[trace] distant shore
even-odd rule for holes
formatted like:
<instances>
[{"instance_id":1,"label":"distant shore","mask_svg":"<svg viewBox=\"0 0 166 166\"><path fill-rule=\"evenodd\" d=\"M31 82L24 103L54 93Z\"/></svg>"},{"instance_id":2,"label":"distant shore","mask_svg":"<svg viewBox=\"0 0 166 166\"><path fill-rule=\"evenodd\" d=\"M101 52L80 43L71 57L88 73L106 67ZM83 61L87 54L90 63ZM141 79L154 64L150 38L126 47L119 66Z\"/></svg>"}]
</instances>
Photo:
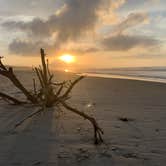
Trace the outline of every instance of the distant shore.
<instances>
[{"instance_id":1,"label":"distant shore","mask_svg":"<svg viewBox=\"0 0 166 166\"><path fill-rule=\"evenodd\" d=\"M115 78L119 79L117 78L122 79L133 80L146 81L151 82L166 83L166 79L159 78L143 77L133 76L122 74L117 75L115 74L107 74L101 73L103 74L99 73L84 73L81 75L86 75L91 77L95 77L108 78Z\"/></svg>"}]
</instances>

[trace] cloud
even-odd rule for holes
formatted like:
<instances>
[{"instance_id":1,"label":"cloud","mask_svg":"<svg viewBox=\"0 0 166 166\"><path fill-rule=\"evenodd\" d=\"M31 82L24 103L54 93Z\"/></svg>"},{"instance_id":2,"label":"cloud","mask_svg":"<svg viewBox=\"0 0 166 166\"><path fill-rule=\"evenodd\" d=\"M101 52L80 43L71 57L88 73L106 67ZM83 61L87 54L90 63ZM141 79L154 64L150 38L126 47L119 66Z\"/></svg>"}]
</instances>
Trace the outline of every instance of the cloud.
<instances>
[{"instance_id":1,"label":"cloud","mask_svg":"<svg viewBox=\"0 0 166 166\"><path fill-rule=\"evenodd\" d=\"M128 17L117 25L116 25L114 30L115 30L116 33L122 33L129 28L145 23L148 23L149 19L147 13L132 13L128 15Z\"/></svg>"},{"instance_id":2,"label":"cloud","mask_svg":"<svg viewBox=\"0 0 166 166\"><path fill-rule=\"evenodd\" d=\"M20 30L27 35L27 41L17 40L13 40L9 47L10 52L17 54L31 55L35 55L39 48L42 47L52 50L56 48L60 48L60 46L69 41L74 41L78 39L90 31L93 31L99 19L101 13L98 11L105 11L109 6L108 12L112 13L126 2L125 0L116 0L118 1L110 0L64 0L64 4L58 9L54 15L52 15L46 19L35 18L30 21L7 21L2 24L2 26L8 29L13 30L13 29ZM136 36L125 33L128 29L148 22L149 18L147 13L140 12L138 13L132 13L127 16L127 18L122 21L118 24L114 26L114 29L112 35L99 41L106 50L121 51L128 50L135 47L151 47L156 45L160 42L152 38L144 36ZM71 49L70 51L83 54L88 53L96 52L102 50L95 47L87 47L85 50L84 48L78 49ZM52 41L52 44L47 44L47 41Z\"/></svg>"},{"instance_id":3,"label":"cloud","mask_svg":"<svg viewBox=\"0 0 166 166\"><path fill-rule=\"evenodd\" d=\"M154 7L152 6L158 5L158 7L160 3L164 3L165 0L126 0L126 3L124 5L121 9L122 10L129 11L133 11L133 9L136 10L141 9L143 10L149 8L147 9L151 9Z\"/></svg>"},{"instance_id":4,"label":"cloud","mask_svg":"<svg viewBox=\"0 0 166 166\"><path fill-rule=\"evenodd\" d=\"M106 50L113 51L126 51L136 47L140 47L145 48L145 47L150 48L159 45L160 41L157 40L151 37L135 35L135 34L133 35L129 34L127 30L134 27L148 22L149 18L147 14L145 13L132 13L128 15L127 18L120 22L119 24L115 25L112 34L108 37L104 38L101 42L101 43Z\"/></svg>"},{"instance_id":5,"label":"cloud","mask_svg":"<svg viewBox=\"0 0 166 166\"><path fill-rule=\"evenodd\" d=\"M70 40L74 40L78 38L84 33L90 30L93 30L97 21L98 17L97 16L97 9L102 5L101 0L90 0L92 1L86 0L82 1L74 0L67 0L64 7L62 8L61 12L57 15L55 15L51 16L48 22L51 28L52 27L56 26L55 27L57 30L57 37L56 39L58 43L61 43Z\"/></svg>"},{"instance_id":6,"label":"cloud","mask_svg":"<svg viewBox=\"0 0 166 166\"><path fill-rule=\"evenodd\" d=\"M33 20L29 22L17 21L19 22L15 21L11 21L5 22L1 25L3 25L3 27L5 27L10 30L14 29L18 29L28 34L29 37L49 37L51 34L49 26L42 20L38 18L37 18L33 19Z\"/></svg>"},{"instance_id":7,"label":"cloud","mask_svg":"<svg viewBox=\"0 0 166 166\"><path fill-rule=\"evenodd\" d=\"M59 47L65 43L69 41L75 41L79 38L86 35L88 31L89 32L93 32L99 19L99 11L105 10L110 6L111 9L114 10L116 9L126 1L124 0L88 0L63 0L64 4L57 10L55 14L52 15L46 19L36 18L30 21L7 21L2 24L3 27L9 30L17 30L23 32L27 35L27 41L33 41L31 40L47 42L46 41L50 40L52 41L52 45L56 45L56 47ZM15 40L11 43L9 48L11 52L14 51L14 53L24 53L22 48L18 46L18 41L16 42ZM20 44L24 44L24 48L27 46L27 51L31 49L28 48L33 48L32 45L36 43L36 42L24 42ZM37 42L37 46L38 46L40 42ZM20 51L16 51L16 49L20 49ZM31 45L29 46L27 45L29 44ZM16 48L13 47L16 46Z\"/></svg>"},{"instance_id":8,"label":"cloud","mask_svg":"<svg viewBox=\"0 0 166 166\"><path fill-rule=\"evenodd\" d=\"M46 44L48 43L42 42L37 42L23 41L16 39L14 39L9 45L9 51L12 53L20 55L33 56L31 55L36 56L40 55L39 54L39 48L46 48L46 49L51 51L53 48L53 46L51 45Z\"/></svg>"},{"instance_id":9,"label":"cloud","mask_svg":"<svg viewBox=\"0 0 166 166\"><path fill-rule=\"evenodd\" d=\"M113 36L103 39L103 41L101 42L105 49L111 51L126 51L135 47L151 47L155 46L159 44L159 41L149 37L141 36L122 35L117 35Z\"/></svg>"},{"instance_id":10,"label":"cloud","mask_svg":"<svg viewBox=\"0 0 166 166\"><path fill-rule=\"evenodd\" d=\"M111 0L106 2L109 3L105 6L108 6L104 9L106 10L103 10L99 11L99 14L101 18L100 17L102 24L107 25L116 24L118 22L119 18L116 12L116 10L122 6L124 3L125 5L126 0L114 0L116 1Z\"/></svg>"},{"instance_id":11,"label":"cloud","mask_svg":"<svg viewBox=\"0 0 166 166\"><path fill-rule=\"evenodd\" d=\"M100 49L96 47L89 47L87 48L77 48L65 50L65 52L71 52L71 53L80 55L81 53L81 55L89 53L95 53L99 51L100 51Z\"/></svg>"},{"instance_id":12,"label":"cloud","mask_svg":"<svg viewBox=\"0 0 166 166\"><path fill-rule=\"evenodd\" d=\"M101 0L90 0L92 1L86 0L66 0L64 5L55 14L51 16L46 20L40 19L41 18L36 18L29 22L17 21L10 21L3 23L3 27L10 29L17 29L23 31L31 37L39 37L48 38L52 36L54 34L56 34L56 42L59 44L66 41L76 39L85 32L93 29L97 20L97 9L101 6L102 2Z\"/></svg>"}]
</instances>

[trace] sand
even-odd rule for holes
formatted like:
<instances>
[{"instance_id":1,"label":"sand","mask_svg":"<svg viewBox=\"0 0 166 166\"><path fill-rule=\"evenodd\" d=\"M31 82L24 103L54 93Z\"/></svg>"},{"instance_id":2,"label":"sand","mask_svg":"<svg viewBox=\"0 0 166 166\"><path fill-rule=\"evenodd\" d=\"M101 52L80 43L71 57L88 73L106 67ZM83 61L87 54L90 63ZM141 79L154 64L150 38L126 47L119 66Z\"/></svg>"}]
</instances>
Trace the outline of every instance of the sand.
<instances>
[{"instance_id":1,"label":"sand","mask_svg":"<svg viewBox=\"0 0 166 166\"><path fill-rule=\"evenodd\" d=\"M16 123L33 111L38 109L30 105L18 106L14 106L7 104L0 100L0 166L28 166L32 165L49 166L121 166L165 166L166 160L166 84L140 81L117 79L91 78L86 78L75 87L70 101L72 105L95 116L100 125L104 130L104 144L97 146L93 145L93 132L91 124L87 121L72 113L63 109L61 114L57 114L57 108L54 108L54 112L51 110L31 119L15 130L12 129ZM9 84L6 79L0 78L0 91L7 91L12 95L20 97L20 93ZM24 77L20 75L25 84L30 87L29 76ZM71 76L64 76L69 78Z\"/></svg>"}]
</instances>

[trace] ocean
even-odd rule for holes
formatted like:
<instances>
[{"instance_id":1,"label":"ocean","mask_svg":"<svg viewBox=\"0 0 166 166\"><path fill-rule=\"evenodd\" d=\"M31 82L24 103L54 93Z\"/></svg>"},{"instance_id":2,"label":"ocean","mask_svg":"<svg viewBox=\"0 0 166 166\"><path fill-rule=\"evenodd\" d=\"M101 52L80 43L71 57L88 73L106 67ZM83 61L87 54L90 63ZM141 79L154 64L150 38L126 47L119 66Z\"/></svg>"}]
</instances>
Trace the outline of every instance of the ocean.
<instances>
[{"instance_id":1,"label":"ocean","mask_svg":"<svg viewBox=\"0 0 166 166\"><path fill-rule=\"evenodd\" d=\"M159 82L166 83L166 67L131 67L129 68L121 68L103 69L89 69L83 72L86 75L93 77L97 77L112 78L130 79L135 80L142 80L146 81Z\"/></svg>"},{"instance_id":2,"label":"ocean","mask_svg":"<svg viewBox=\"0 0 166 166\"><path fill-rule=\"evenodd\" d=\"M129 68L119 68L101 69L87 69L81 70L78 72L75 73L77 74L81 74L86 75L92 77L114 78L126 79L137 80L149 81L153 82L157 82L166 83L166 67L131 67ZM14 67L15 70L19 78L25 80L26 78L28 82L28 79L36 76L36 74L32 72L32 69L30 68ZM60 72L65 73L61 71L61 72L54 70L56 71L52 71L56 76L57 79L57 75L60 80L63 80L64 74L62 74L62 79L61 76ZM69 75L66 73L65 79L67 79L67 75ZM2 80L0 81L1 83L2 81ZM25 79L24 77L25 74Z\"/></svg>"}]
</instances>

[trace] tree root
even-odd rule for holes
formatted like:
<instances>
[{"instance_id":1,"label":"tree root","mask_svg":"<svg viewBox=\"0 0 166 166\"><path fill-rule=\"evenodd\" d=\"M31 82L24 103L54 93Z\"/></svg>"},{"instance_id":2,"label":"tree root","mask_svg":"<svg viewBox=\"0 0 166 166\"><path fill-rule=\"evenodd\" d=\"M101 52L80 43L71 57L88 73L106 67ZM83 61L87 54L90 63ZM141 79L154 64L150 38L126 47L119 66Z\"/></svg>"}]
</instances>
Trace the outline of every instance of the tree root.
<instances>
[{"instance_id":1,"label":"tree root","mask_svg":"<svg viewBox=\"0 0 166 166\"><path fill-rule=\"evenodd\" d=\"M67 109L79 115L88 120L92 123L94 130L94 144L99 144L103 142L102 136L104 133L102 129L101 129L96 121L93 117L91 117L83 112L80 111L70 106L64 102L62 100L61 104Z\"/></svg>"}]
</instances>

